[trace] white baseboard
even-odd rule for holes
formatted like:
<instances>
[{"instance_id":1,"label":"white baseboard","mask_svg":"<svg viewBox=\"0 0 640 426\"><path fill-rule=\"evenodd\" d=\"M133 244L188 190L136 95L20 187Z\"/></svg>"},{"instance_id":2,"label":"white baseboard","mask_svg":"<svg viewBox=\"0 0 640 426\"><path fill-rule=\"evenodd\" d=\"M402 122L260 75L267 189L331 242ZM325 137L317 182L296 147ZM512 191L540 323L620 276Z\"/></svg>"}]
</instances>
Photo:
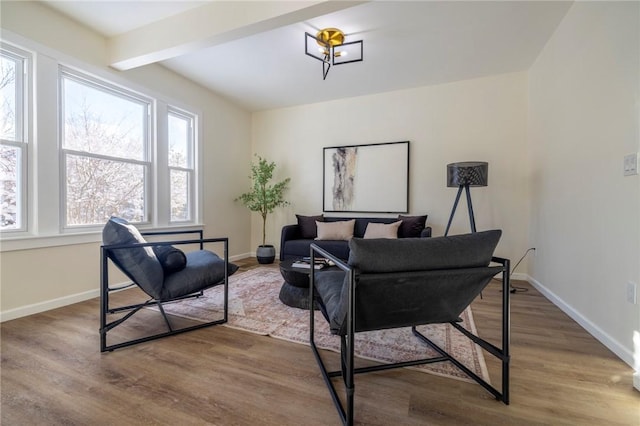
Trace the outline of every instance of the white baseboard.
<instances>
[{"instance_id":1,"label":"white baseboard","mask_svg":"<svg viewBox=\"0 0 640 426\"><path fill-rule=\"evenodd\" d=\"M521 273L513 273L510 278L513 280L529 281L530 279L530 278L527 274Z\"/></svg>"},{"instance_id":2,"label":"white baseboard","mask_svg":"<svg viewBox=\"0 0 640 426\"><path fill-rule=\"evenodd\" d=\"M234 261L240 260L251 257L255 257L255 253L243 253L245 254L241 254L229 257L229 261L233 262Z\"/></svg>"},{"instance_id":3,"label":"white baseboard","mask_svg":"<svg viewBox=\"0 0 640 426\"><path fill-rule=\"evenodd\" d=\"M631 367L634 368L634 358L633 353L604 331L581 314L538 281L527 275L527 281L537 289L542 294L581 326L595 338Z\"/></svg>"},{"instance_id":4,"label":"white baseboard","mask_svg":"<svg viewBox=\"0 0 640 426\"><path fill-rule=\"evenodd\" d=\"M0 312L0 322L3 322L42 312L58 308L80 302L94 298L99 297L100 293L99 289L95 289L84 292L62 297L17 308L6 311Z\"/></svg>"},{"instance_id":5,"label":"white baseboard","mask_svg":"<svg viewBox=\"0 0 640 426\"><path fill-rule=\"evenodd\" d=\"M54 309L95 298L100 296L100 289L94 289L88 291L41 302L20 307L0 312L0 323L3 322ZM241 255L230 256L228 260L233 261L239 260L252 256L249 254L239 254Z\"/></svg>"}]
</instances>

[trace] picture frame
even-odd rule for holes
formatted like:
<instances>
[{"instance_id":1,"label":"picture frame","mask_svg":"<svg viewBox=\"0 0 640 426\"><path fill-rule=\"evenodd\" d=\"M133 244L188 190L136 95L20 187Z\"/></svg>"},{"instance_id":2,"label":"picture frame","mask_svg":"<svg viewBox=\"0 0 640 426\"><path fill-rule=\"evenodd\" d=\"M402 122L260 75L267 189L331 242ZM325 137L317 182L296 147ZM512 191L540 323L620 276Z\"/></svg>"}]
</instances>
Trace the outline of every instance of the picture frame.
<instances>
[{"instance_id":1,"label":"picture frame","mask_svg":"<svg viewBox=\"0 0 640 426\"><path fill-rule=\"evenodd\" d=\"M409 213L409 162L410 156L409 141L327 147L323 148L323 212L396 213Z\"/></svg>"}]
</instances>

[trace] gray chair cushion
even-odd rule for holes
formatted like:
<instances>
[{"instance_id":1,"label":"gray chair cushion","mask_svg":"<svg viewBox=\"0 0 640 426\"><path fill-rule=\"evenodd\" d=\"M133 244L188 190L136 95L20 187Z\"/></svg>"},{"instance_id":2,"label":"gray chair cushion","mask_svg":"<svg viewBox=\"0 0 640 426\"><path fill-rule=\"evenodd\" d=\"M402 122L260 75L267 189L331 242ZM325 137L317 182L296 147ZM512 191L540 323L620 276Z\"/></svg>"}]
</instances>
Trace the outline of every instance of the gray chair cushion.
<instances>
[{"instance_id":1,"label":"gray chair cushion","mask_svg":"<svg viewBox=\"0 0 640 426\"><path fill-rule=\"evenodd\" d=\"M186 253L187 263L187 267L166 277L163 288L159 300L166 300L190 294L213 286L221 282L224 278L224 268L225 264L224 260L214 253L207 250L200 250ZM229 262L228 275L230 276L238 270L238 266Z\"/></svg>"},{"instance_id":2,"label":"gray chair cushion","mask_svg":"<svg viewBox=\"0 0 640 426\"><path fill-rule=\"evenodd\" d=\"M426 238L380 239L363 239L355 238L350 241L349 265L357 268L361 273L376 273L460 268L479 267L488 266L501 235L501 230L492 230L468 234L444 237Z\"/></svg>"},{"instance_id":3,"label":"gray chair cushion","mask_svg":"<svg viewBox=\"0 0 640 426\"><path fill-rule=\"evenodd\" d=\"M151 247L136 247L132 248L114 249L112 252L111 257L114 262L126 275L143 289L147 294L157 299L162 293L164 275L162 267ZM126 245L146 242L137 229L125 220L117 217L111 217L103 229L102 236L104 245Z\"/></svg>"}]
</instances>

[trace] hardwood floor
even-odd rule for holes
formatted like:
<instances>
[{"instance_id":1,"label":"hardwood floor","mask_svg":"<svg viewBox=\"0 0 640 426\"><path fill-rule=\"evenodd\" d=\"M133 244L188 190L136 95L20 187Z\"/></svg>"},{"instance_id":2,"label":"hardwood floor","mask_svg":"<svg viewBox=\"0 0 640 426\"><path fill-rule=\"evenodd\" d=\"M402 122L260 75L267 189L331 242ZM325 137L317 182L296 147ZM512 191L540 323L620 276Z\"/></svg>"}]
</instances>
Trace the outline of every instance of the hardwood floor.
<instances>
[{"instance_id":1,"label":"hardwood floor","mask_svg":"<svg viewBox=\"0 0 640 426\"><path fill-rule=\"evenodd\" d=\"M1 420L3 425L114 425L147 424L196 425L338 425L339 420L310 349L305 346L218 326L195 331L103 354L99 352L98 320L99 300L95 299L66 307L6 322L1 325ZM505 407L478 385L404 369L356 376L356 423L373 425L528 424L579 425L640 425L640 393L632 388L632 370L567 316L526 283L516 282L529 290L512 296L511 404ZM479 334L488 339L499 339L499 283L490 285L472 307ZM495 383L500 381L499 364L486 356L489 372ZM143 317L131 319L136 327L144 327L160 319ZM238 262L243 270L255 267L255 261L251 259ZM328 353L327 358L337 360L336 354Z\"/></svg>"}]
</instances>

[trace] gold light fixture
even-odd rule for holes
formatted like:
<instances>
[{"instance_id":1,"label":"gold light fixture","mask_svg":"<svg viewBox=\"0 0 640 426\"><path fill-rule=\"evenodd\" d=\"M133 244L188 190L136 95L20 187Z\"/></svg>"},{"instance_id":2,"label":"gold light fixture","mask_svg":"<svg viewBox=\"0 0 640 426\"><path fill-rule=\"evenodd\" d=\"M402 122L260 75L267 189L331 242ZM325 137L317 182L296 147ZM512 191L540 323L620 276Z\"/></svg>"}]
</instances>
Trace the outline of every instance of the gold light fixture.
<instances>
[{"instance_id":1,"label":"gold light fixture","mask_svg":"<svg viewBox=\"0 0 640 426\"><path fill-rule=\"evenodd\" d=\"M344 43L345 37L344 32L336 28L326 28L317 32L315 36L305 32L305 54L314 58L322 62L323 66L323 81L327 76L331 65L339 65L348 63L359 62L363 60L363 40ZM313 39L320 46L317 54L309 44L313 45ZM350 59L345 59L348 55Z\"/></svg>"}]
</instances>

